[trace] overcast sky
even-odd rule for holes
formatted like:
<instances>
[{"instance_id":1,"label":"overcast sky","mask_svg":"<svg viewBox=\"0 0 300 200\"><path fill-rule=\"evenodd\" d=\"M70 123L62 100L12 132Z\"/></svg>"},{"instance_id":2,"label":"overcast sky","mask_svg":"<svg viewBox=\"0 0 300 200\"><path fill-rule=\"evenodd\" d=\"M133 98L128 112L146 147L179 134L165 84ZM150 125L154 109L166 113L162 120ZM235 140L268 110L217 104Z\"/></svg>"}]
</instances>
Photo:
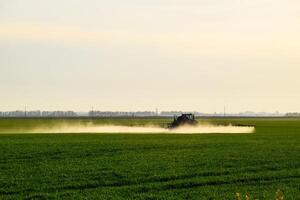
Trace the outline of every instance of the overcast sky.
<instances>
[{"instance_id":1,"label":"overcast sky","mask_svg":"<svg viewBox=\"0 0 300 200\"><path fill-rule=\"evenodd\" d=\"M225 104L229 113L249 110L256 111L279 112L300 111L300 0L121 0L25 0L0 0L0 110L8 110L23 109L26 104L29 110L39 109L46 110L89 110L92 106L98 110L121 110L125 111L144 110L195 110L205 112L221 112Z\"/></svg>"}]
</instances>

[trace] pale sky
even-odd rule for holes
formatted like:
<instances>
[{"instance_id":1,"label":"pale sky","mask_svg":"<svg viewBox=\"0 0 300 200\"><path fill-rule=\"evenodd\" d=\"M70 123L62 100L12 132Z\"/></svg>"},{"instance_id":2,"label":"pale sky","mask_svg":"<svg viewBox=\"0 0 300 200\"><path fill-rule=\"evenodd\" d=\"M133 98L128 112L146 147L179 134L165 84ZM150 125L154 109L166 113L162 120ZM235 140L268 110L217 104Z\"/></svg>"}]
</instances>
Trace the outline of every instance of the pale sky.
<instances>
[{"instance_id":1,"label":"pale sky","mask_svg":"<svg viewBox=\"0 0 300 200\"><path fill-rule=\"evenodd\" d=\"M23 109L26 104L29 110L66 110L87 111L93 107L98 110L120 110L124 111L147 110L183 110L209 112L221 112L225 104L229 113L249 110L271 112L276 111L285 112L300 111L300 0L136 0L25 0L0 0L0 111Z\"/></svg>"}]
</instances>

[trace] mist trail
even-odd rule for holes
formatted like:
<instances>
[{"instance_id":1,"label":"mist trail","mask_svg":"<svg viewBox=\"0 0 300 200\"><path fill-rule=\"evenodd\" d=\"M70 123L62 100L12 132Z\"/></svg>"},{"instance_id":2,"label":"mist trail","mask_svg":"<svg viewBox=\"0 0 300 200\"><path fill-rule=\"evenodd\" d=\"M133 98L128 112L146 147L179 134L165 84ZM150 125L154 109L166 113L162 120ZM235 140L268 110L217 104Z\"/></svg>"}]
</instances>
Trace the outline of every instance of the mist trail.
<instances>
[{"instance_id":1,"label":"mist trail","mask_svg":"<svg viewBox=\"0 0 300 200\"><path fill-rule=\"evenodd\" d=\"M100 125L102 126L94 125L65 125L56 127L46 128L42 127L33 129L25 132L28 133L113 133L117 134L117 133L140 134L197 134L220 133L255 133L255 128L250 126L244 127L228 125L229 126L219 125L209 125L189 126L185 126L173 129L168 129L159 127L151 126L128 126L106 125Z\"/></svg>"}]
</instances>

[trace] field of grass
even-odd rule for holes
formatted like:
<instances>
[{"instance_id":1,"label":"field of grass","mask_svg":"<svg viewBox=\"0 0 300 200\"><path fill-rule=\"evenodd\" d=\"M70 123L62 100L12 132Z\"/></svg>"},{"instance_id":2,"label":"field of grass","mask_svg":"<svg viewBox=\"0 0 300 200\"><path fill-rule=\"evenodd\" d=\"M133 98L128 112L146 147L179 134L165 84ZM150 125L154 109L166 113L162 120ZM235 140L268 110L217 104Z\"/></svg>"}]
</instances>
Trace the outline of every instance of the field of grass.
<instances>
[{"instance_id":1,"label":"field of grass","mask_svg":"<svg viewBox=\"0 0 300 200\"><path fill-rule=\"evenodd\" d=\"M275 192L279 189L283 191L284 199L300 199L300 119L278 118L225 118L204 119L207 122L221 124L251 124L256 125L256 134L208 134L182 135L160 134L151 135L111 134L21 134L22 130L26 130L39 126L51 127L59 123L80 124L86 123L128 125L163 124L171 120L164 118L144 118L141 119L0 119L0 199L54 199L58 198L69 199L234 199L237 192L241 193L243 199L248 192L252 199L275 199Z\"/></svg>"}]
</instances>

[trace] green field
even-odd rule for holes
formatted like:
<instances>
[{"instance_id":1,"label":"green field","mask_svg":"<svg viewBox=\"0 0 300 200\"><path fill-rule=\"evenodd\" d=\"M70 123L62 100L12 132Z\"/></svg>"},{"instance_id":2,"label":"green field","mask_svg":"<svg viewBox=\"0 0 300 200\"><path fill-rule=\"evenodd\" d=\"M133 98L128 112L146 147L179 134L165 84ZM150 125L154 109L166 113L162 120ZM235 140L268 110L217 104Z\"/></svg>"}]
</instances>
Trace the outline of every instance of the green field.
<instances>
[{"instance_id":1,"label":"green field","mask_svg":"<svg viewBox=\"0 0 300 200\"><path fill-rule=\"evenodd\" d=\"M248 193L252 199L275 199L275 192L279 189L283 191L284 199L300 199L300 119L278 118L246 118L240 119L234 118L205 119L206 122L219 124L238 123L256 125L256 134L205 134L185 135L157 134L153 135L109 134L20 134L24 131L39 126L50 127L60 123L77 124L91 123L91 119L0 119L0 173L0 199L136 199L234 199L237 192L241 193L243 198ZM141 118L143 119L92 119L94 124L138 125L167 123L170 119Z\"/></svg>"}]
</instances>

